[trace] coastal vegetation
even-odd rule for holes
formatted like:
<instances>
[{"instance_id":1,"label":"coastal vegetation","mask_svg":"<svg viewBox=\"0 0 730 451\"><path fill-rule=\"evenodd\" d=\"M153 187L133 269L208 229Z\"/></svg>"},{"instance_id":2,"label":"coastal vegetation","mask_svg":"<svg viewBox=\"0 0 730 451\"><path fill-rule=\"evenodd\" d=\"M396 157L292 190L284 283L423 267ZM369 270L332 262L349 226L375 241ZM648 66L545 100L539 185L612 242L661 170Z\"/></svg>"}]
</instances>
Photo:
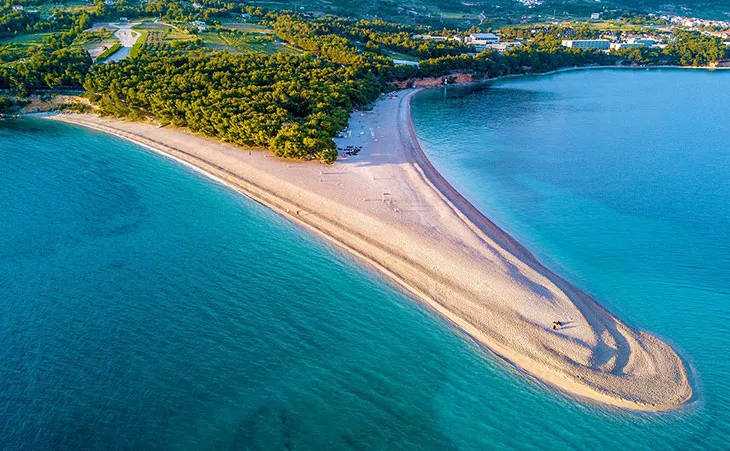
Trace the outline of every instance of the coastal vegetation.
<instances>
[{"instance_id":1,"label":"coastal vegetation","mask_svg":"<svg viewBox=\"0 0 730 451\"><path fill-rule=\"evenodd\" d=\"M695 33L683 32L667 47L663 53L669 55L671 59L670 63L685 66L702 66L710 64L717 61L730 58L730 47L724 44L721 38L706 36L696 32Z\"/></svg>"},{"instance_id":2,"label":"coastal vegetation","mask_svg":"<svg viewBox=\"0 0 730 451\"><path fill-rule=\"evenodd\" d=\"M381 54L383 49L423 58L431 58L466 53L470 51L468 47L461 42L450 38L456 35L456 31L444 29L436 34L445 38L437 40L429 39L419 39L423 35L430 35L435 33L431 28L420 26L410 26L377 20L362 20L355 22L346 19L327 17L314 21L320 29L319 34L335 34L346 38L362 46L369 52Z\"/></svg>"},{"instance_id":3,"label":"coastal vegetation","mask_svg":"<svg viewBox=\"0 0 730 451\"><path fill-rule=\"evenodd\" d=\"M359 72L358 68L336 65L310 55L302 58L280 53L272 55L238 55L222 52L211 54L193 53L163 56L143 55L112 65L95 66L85 81L84 86L102 114L135 119L152 118L239 145L266 147L279 156L290 158L315 158L327 162L334 161L337 152L332 139L346 124L354 105L371 102L379 95L380 86L372 74Z\"/></svg>"},{"instance_id":4,"label":"coastal vegetation","mask_svg":"<svg viewBox=\"0 0 730 451\"><path fill-rule=\"evenodd\" d=\"M88 72L92 62L88 53L79 46L71 47L75 39L87 28L91 26L91 16L85 12L75 13L61 12L48 21L38 21L35 15L24 14L30 17L26 20L6 22L0 33L17 35L24 31L59 30L58 32L45 35L41 43L25 46L12 43L0 45L0 89L9 89L18 93L21 97L35 90L50 89L80 89L82 81Z\"/></svg>"},{"instance_id":5,"label":"coastal vegetation","mask_svg":"<svg viewBox=\"0 0 730 451\"><path fill-rule=\"evenodd\" d=\"M0 98L0 116L7 113L11 112L11 110L14 106L14 102L7 98L1 97Z\"/></svg>"},{"instance_id":6,"label":"coastal vegetation","mask_svg":"<svg viewBox=\"0 0 730 451\"><path fill-rule=\"evenodd\" d=\"M604 53L593 51L582 51L564 48L559 45L548 48L543 47L540 43L526 45L519 49L504 52L488 51L473 55L448 56L422 60L418 67L401 68L400 77L438 77L464 71L472 73L479 78L492 78L500 76L531 73L541 73L572 66L601 65L615 64L615 58Z\"/></svg>"},{"instance_id":7,"label":"coastal vegetation","mask_svg":"<svg viewBox=\"0 0 730 451\"><path fill-rule=\"evenodd\" d=\"M730 48L721 39L696 33L683 32L677 35L675 39L663 49L644 47L633 47L611 51L623 64L642 65L654 65L701 66L711 66L719 61L730 59Z\"/></svg>"},{"instance_id":8,"label":"coastal vegetation","mask_svg":"<svg viewBox=\"0 0 730 451\"><path fill-rule=\"evenodd\" d=\"M720 39L703 36L698 33L683 33L671 44L664 49L644 47L635 47L617 50L606 53L590 50L569 49L561 46L559 40L549 37L538 38L520 48L500 53L492 51L484 52L473 56L469 55L449 56L422 60L417 68L411 67L401 68L401 77L433 77L444 76L456 71L468 71L487 78L506 75L547 72L565 67L597 65L658 65L705 66L713 64L718 61L730 58L730 47L724 45Z\"/></svg>"},{"instance_id":9,"label":"coastal vegetation","mask_svg":"<svg viewBox=\"0 0 730 451\"><path fill-rule=\"evenodd\" d=\"M456 37L465 35L452 27L434 28L369 19L365 20L314 16L299 12L268 10L240 3L204 0L198 6L166 0L151 0L143 4L122 0L112 5L97 0L92 4L77 9L56 11L48 18L13 10L7 4L0 9L0 36L13 36L0 47L0 87L20 98L38 90L85 90L101 114L169 123L233 143L268 148L278 156L293 158L316 158L330 163L337 155L333 139L346 124L352 110L372 103L381 92L392 90L394 83L406 84L418 78L448 78L464 72L474 79L543 72L571 66L634 64L711 65L730 56L730 49L718 38L687 32L676 33L664 49L640 47L628 48L608 53L562 47L561 38L598 38L597 28L587 24L579 26L548 25L531 28L510 27L500 30L504 39L523 39L522 45L501 52L489 50L476 53ZM107 65L93 65L86 48L93 41L110 47L97 58L103 61L120 47L118 43L108 43L112 31L92 24L120 17L141 18L134 29L142 34L125 60ZM394 65L393 55L419 64ZM472 27L469 32L488 31L487 27ZM234 18L244 16L245 23Z\"/></svg>"},{"instance_id":10,"label":"coastal vegetation","mask_svg":"<svg viewBox=\"0 0 730 451\"><path fill-rule=\"evenodd\" d=\"M279 14L273 24L274 31L278 37L320 57L334 63L353 66L357 68L371 71L385 80L390 75L389 70L394 66L390 58L360 49L346 37L333 33L330 28L316 21L306 21L300 15L290 14Z\"/></svg>"},{"instance_id":11,"label":"coastal vegetation","mask_svg":"<svg viewBox=\"0 0 730 451\"><path fill-rule=\"evenodd\" d=\"M36 46L25 49L14 46L1 46L0 51L0 89L6 89L14 91L18 96L22 97L34 91L49 89L81 89L83 81L87 75L92 63L91 58L87 52L82 49L66 48L54 49L47 46Z\"/></svg>"},{"instance_id":12,"label":"coastal vegetation","mask_svg":"<svg viewBox=\"0 0 730 451\"><path fill-rule=\"evenodd\" d=\"M643 65L711 66L719 61L730 59L730 48L720 37L707 35L697 31L666 30L651 33L655 39L664 43L662 47L630 46L610 51L616 63ZM530 40L531 44L546 52L553 53L559 49L561 39L602 39L606 31L590 23L569 24L548 24L537 26L506 27L500 30L501 37L506 40ZM647 32L648 30L640 27L619 27L610 31L610 35L617 40L633 33Z\"/></svg>"}]
</instances>

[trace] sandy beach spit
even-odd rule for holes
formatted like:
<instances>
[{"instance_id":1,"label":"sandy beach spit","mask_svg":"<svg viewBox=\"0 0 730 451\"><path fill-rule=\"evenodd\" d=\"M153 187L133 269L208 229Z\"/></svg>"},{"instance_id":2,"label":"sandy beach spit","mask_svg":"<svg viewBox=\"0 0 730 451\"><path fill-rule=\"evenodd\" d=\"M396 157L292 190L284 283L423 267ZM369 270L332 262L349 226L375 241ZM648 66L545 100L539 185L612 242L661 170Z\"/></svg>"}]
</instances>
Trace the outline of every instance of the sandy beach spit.
<instances>
[{"instance_id":1,"label":"sandy beach spit","mask_svg":"<svg viewBox=\"0 0 730 451\"><path fill-rule=\"evenodd\" d=\"M381 99L371 112L355 112L350 121L350 134L337 142L342 146L363 146L359 155L339 159L334 165L279 160L266 152L239 148L173 128L158 128L152 124L101 118L93 115L65 114L48 118L80 125L128 139L197 168L315 232L372 265L487 348L527 374L568 394L616 407L649 411L677 409L694 397L685 363L670 346L647 332L629 327L584 293L543 266L532 254L478 211L439 174L421 150L410 121L410 99L417 91L402 91L396 99ZM563 326L553 329L553 321L560 321Z\"/></svg>"}]
</instances>

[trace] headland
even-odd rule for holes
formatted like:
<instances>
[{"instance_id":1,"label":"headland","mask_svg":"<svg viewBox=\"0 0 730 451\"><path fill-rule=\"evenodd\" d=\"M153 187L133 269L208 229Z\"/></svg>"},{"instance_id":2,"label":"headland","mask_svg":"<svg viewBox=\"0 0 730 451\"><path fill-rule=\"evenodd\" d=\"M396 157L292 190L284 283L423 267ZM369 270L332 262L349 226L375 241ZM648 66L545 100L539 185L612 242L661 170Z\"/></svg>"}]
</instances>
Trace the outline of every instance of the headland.
<instances>
[{"instance_id":1,"label":"headland","mask_svg":"<svg viewBox=\"0 0 730 451\"><path fill-rule=\"evenodd\" d=\"M495 354L536 379L577 397L632 410L656 411L678 409L692 398L693 392L685 363L669 345L649 333L628 326L587 295L543 266L532 254L482 214L438 173L420 148L410 120L410 99L418 90L406 90L394 98L381 99L372 111L353 113L346 138L337 139L339 145L363 148L357 155L340 158L334 165L280 160L263 151L243 149L174 128L159 128L152 124L101 118L93 115L65 114L49 118L114 134L188 164L273 209L369 263Z\"/></svg>"}]
</instances>

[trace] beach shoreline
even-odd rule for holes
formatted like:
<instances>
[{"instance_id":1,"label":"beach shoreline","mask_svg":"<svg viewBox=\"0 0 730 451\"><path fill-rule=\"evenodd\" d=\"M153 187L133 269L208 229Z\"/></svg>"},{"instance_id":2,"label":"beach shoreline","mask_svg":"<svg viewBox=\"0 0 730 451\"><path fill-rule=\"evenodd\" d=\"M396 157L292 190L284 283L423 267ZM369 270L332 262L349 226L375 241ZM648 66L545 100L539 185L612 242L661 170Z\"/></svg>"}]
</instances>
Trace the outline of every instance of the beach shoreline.
<instances>
[{"instance_id":1,"label":"beach shoreline","mask_svg":"<svg viewBox=\"0 0 730 451\"><path fill-rule=\"evenodd\" d=\"M619 65L608 65L604 66L573 66L565 67L541 73L532 73L505 75L488 79L477 80L467 83L459 83L446 86L463 87L485 85L501 81L513 79L548 76L571 72L602 70L628 70L635 71L674 70L696 70L712 72L719 71L730 70L730 67L690 66L668 65L625 66ZM434 88L443 86L434 86Z\"/></svg>"},{"instance_id":2,"label":"beach shoreline","mask_svg":"<svg viewBox=\"0 0 730 451\"><path fill-rule=\"evenodd\" d=\"M520 370L561 391L602 404L634 410L651 411L673 410L682 406L694 397L686 366L672 348L650 334L628 327L588 296L540 264L530 252L481 213L437 172L421 149L410 119L410 100L419 90L404 91L396 100L381 99L372 112L353 113L349 129L357 135L338 140L338 144L364 147L360 156L344 158L329 167L315 162L282 161L262 151L237 148L181 130L78 114L64 114L47 118L86 127L127 139L192 167L282 214L373 266L491 351ZM566 321L573 326L556 331L550 328L554 319Z\"/></svg>"},{"instance_id":3,"label":"beach shoreline","mask_svg":"<svg viewBox=\"0 0 730 451\"><path fill-rule=\"evenodd\" d=\"M717 71L730 70L730 66L713 67L709 66L652 65L640 66L608 65L590 65L588 66L571 66L563 67L545 72L537 72L503 75L491 78L473 79L470 81L458 81L447 84L440 83L431 85L421 86L416 85L414 89L428 89L448 87L468 87L473 86L486 85L500 81L522 78L539 77L554 75L569 72L580 71L603 70L693 70L702 70L710 72ZM439 77L431 77L426 79L439 79L443 80L456 75L467 75L470 73L464 73L456 71L450 74ZM423 81L424 79L411 79L409 82Z\"/></svg>"}]
</instances>

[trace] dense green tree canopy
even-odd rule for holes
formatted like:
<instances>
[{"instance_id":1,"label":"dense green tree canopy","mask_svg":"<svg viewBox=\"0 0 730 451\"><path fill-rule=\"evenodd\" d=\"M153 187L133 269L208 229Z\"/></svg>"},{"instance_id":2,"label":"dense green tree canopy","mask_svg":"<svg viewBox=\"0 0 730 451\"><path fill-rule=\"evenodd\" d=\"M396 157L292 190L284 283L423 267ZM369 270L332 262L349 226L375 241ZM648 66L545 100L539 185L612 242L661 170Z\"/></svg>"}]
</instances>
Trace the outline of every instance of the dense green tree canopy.
<instances>
[{"instance_id":1,"label":"dense green tree canopy","mask_svg":"<svg viewBox=\"0 0 730 451\"><path fill-rule=\"evenodd\" d=\"M355 104L374 101L380 91L380 85L371 73L361 74L356 67L332 64L314 56L297 57L279 53L271 55L237 55L221 52L212 55L200 53L171 56L143 56L126 60L118 64L96 66L83 85L98 104L102 113L137 119L150 117L237 144L268 147L278 156L296 158L316 158L331 162L337 155L332 138L344 127Z\"/></svg>"}]
</instances>

